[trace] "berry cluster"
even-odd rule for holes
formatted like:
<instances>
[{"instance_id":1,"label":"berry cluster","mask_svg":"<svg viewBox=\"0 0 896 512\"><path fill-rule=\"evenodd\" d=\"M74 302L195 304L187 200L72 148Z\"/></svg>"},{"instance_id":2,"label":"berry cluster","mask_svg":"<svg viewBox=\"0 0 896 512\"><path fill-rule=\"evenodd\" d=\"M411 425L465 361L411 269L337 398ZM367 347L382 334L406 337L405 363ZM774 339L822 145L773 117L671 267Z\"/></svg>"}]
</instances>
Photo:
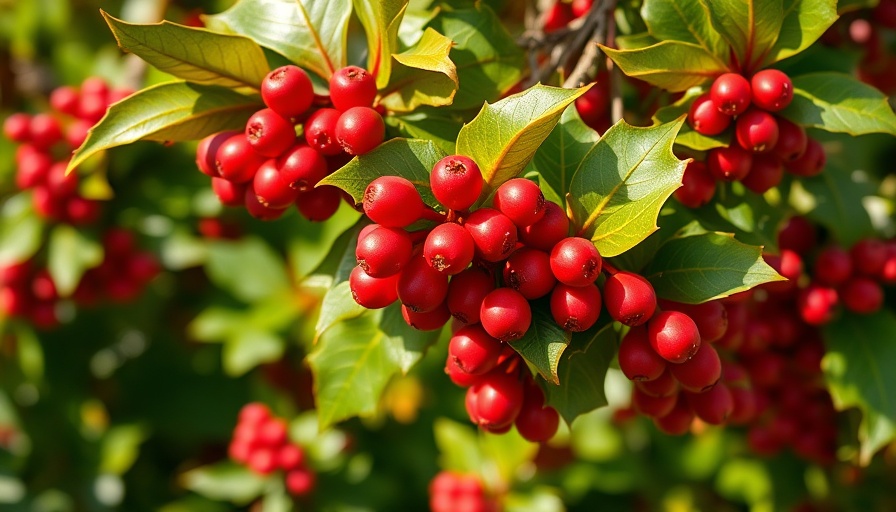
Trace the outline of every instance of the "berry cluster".
<instances>
[{"instance_id":1,"label":"berry cluster","mask_svg":"<svg viewBox=\"0 0 896 512\"><path fill-rule=\"evenodd\" d=\"M785 169L798 176L814 176L821 172L826 162L826 156L820 143L808 137L802 127L774 114L789 105L793 97L793 85L787 74L775 69L766 69L755 73L749 80L739 73L725 73L716 78L709 92L699 97L692 103L687 119L696 132L706 135L719 135L734 124L734 143L726 147L714 148L707 152L705 162L694 161L686 168L682 187L676 191L676 198L687 207L698 207L708 202L715 195L715 181L741 181L747 189L760 194L779 184Z\"/></svg>"},{"instance_id":2,"label":"berry cluster","mask_svg":"<svg viewBox=\"0 0 896 512\"><path fill-rule=\"evenodd\" d=\"M105 235L103 241L105 259L100 265L85 272L71 298L76 305L86 307L95 305L104 298L114 302L127 302L137 297L145 287L160 271L159 263L152 253L137 250L133 233L120 229L110 229ZM58 326L57 304L61 300L55 283L47 268L37 268L34 260L26 260L0 269L0 314L9 317L25 318L38 328L49 329Z\"/></svg>"},{"instance_id":3,"label":"berry cluster","mask_svg":"<svg viewBox=\"0 0 896 512\"><path fill-rule=\"evenodd\" d=\"M500 512L501 508L500 503L494 498L488 495L481 480L477 476L460 474L447 471L442 471L435 476L429 485L430 503L430 511L435 512Z\"/></svg>"},{"instance_id":4,"label":"berry cluster","mask_svg":"<svg viewBox=\"0 0 896 512\"><path fill-rule=\"evenodd\" d=\"M246 465L253 471L261 475L267 476L279 470L283 471L287 491L294 496L306 496L314 489L316 481L316 473L306 465L304 449L289 440L286 421L273 415L265 404L254 402L246 405L241 409L229 448L229 456L235 461Z\"/></svg>"},{"instance_id":5,"label":"berry cluster","mask_svg":"<svg viewBox=\"0 0 896 512\"><path fill-rule=\"evenodd\" d=\"M21 190L31 190L34 209L42 218L78 225L92 224L100 216L100 202L80 196L78 192L79 179L76 171L66 175L66 170L72 151L81 146L90 128L103 117L108 106L132 93L128 89L111 90L101 78L92 77L85 80L80 88L61 86L52 91L49 100L51 111L32 115L20 112L10 116L4 121L3 130L6 137L19 144L15 155L16 169L15 184Z\"/></svg>"},{"instance_id":6,"label":"berry cluster","mask_svg":"<svg viewBox=\"0 0 896 512\"><path fill-rule=\"evenodd\" d=\"M361 67L349 66L339 70L330 78L329 97L316 97L309 77L300 67L287 65L270 72L261 83L261 97L267 107L250 116L243 132L221 132L208 136L199 143L196 156L197 168L212 179L212 188L222 203L228 206L244 206L251 215L262 220L275 220L294 204L300 214L313 221L322 221L331 217L338 208L343 196L337 188L328 186L316 187L317 183L331 172L345 164L349 157L369 152L385 139L385 125L380 113L372 107L377 94L375 78ZM297 137L296 127L301 127L302 137Z\"/></svg>"},{"instance_id":7,"label":"berry cluster","mask_svg":"<svg viewBox=\"0 0 896 512\"><path fill-rule=\"evenodd\" d=\"M844 14L822 36L821 40L825 45L836 47L842 51L859 51L861 55L857 70L858 77L863 81L879 89L887 95L892 95L896 90L896 58L888 49L888 40L892 40L893 31L896 27L896 0L882 0L872 9L855 10Z\"/></svg>"}]
</instances>

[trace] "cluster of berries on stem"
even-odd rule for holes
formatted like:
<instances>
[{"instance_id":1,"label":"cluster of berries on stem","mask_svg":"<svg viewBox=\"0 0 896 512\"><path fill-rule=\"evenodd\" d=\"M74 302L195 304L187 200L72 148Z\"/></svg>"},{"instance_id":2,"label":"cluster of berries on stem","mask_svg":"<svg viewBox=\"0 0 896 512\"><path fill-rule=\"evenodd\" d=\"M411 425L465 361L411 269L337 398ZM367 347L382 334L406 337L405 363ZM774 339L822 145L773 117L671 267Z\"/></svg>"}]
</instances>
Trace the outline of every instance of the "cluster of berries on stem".
<instances>
[{"instance_id":1,"label":"cluster of berries on stem","mask_svg":"<svg viewBox=\"0 0 896 512\"><path fill-rule=\"evenodd\" d=\"M316 473L308 466L303 448L289 439L287 423L284 419L274 416L267 406L258 402L253 402L246 405L241 409L229 448L230 458L239 463L244 464L258 475L269 476L281 470L287 491L295 497L307 496L314 490L316 482Z\"/></svg>"},{"instance_id":2,"label":"cluster of berries on stem","mask_svg":"<svg viewBox=\"0 0 896 512\"><path fill-rule=\"evenodd\" d=\"M261 95L266 107L251 116L242 132L225 131L213 134L200 141L196 155L197 168L212 179L212 188L223 205L242 206L254 217L263 220L274 220L283 215L289 207L294 206L303 217L313 221L324 221L337 211L343 197L339 189L329 186L316 186L321 179L342 166L353 156L369 152L385 139L385 126L381 113L373 107L377 92L375 78L361 67L349 66L336 71L330 79L329 97L315 96L310 78L305 71L295 65L286 65L271 71L261 83ZM301 129L301 136L297 136L297 128Z\"/></svg>"}]
</instances>

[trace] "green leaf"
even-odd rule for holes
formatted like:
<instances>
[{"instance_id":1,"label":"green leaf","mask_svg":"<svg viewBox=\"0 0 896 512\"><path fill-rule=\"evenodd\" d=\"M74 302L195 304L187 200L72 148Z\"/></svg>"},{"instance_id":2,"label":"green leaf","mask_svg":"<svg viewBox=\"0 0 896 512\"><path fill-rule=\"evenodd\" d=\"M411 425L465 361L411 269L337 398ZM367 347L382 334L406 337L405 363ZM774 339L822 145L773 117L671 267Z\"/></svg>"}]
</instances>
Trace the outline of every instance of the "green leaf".
<instances>
[{"instance_id":1,"label":"green leaf","mask_svg":"<svg viewBox=\"0 0 896 512\"><path fill-rule=\"evenodd\" d=\"M314 385L320 428L325 429L339 421L355 416L370 416L375 413L380 396L391 378L398 373L406 373L421 358L428 347L438 339L438 331L423 332L412 329L403 319L399 304L394 304L384 309L369 311L358 317L337 323L323 333L308 359L314 374Z\"/></svg>"},{"instance_id":2,"label":"green leaf","mask_svg":"<svg viewBox=\"0 0 896 512\"><path fill-rule=\"evenodd\" d=\"M526 334L520 339L510 343L510 346L535 368L544 379L553 384L559 384L558 368L563 352L570 343L571 333L566 331L557 324L550 312L548 303L539 302L532 304L532 322Z\"/></svg>"},{"instance_id":3,"label":"green leaf","mask_svg":"<svg viewBox=\"0 0 896 512\"><path fill-rule=\"evenodd\" d=\"M200 467L186 472L179 476L180 484L185 488L213 500L223 500L230 501L238 505L245 505L252 501L262 494L265 486L266 478L250 470L247 466L225 462L213 465Z\"/></svg>"},{"instance_id":4,"label":"green leaf","mask_svg":"<svg viewBox=\"0 0 896 512\"><path fill-rule=\"evenodd\" d=\"M26 193L20 193L6 200L0 210L0 266L5 266L27 260L39 249L43 239L43 232L44 224L31 207L31 195Z\"/></svg>"},{"instance_id":5,"label":"green leaf","mask_svg":"<svg viewBox=\"0 0 896 512\"><path fill-rule=\"evenodd\" d=\"M458 81L455 65L448 57L452 44L451 40L428 27L419 42L413 47L399 54L393 54L394 63L388 85L382 90L380 103L393 112L409 112L422 105L442 106L451 104L458 87Z\"/></svg>"},{"instance_id":6,"label":"green leaf","mask_svg":"<svg viewBox=\"0 0 896 512\"><path fill-rule=\"evenodd\" d=\"M220 131L233 129L242 130L249 117L263 106L257 98L247 97L228 88L179 82L169 82L146 88L111 106L102 120L89 131L88 137L69 162L68 169L74 169L91 156L103 150L132 143L142 139L161 142L195 140Z\"/></svg>"},{"instance_id":7,"label":"green leaf","mask_svg":"<svg viewBox=\"0 0 896 512\"><path fill-rule=\"evenodd\" d=\"M436 110L418 109L412 113L394 116L390 115L385 118L386 123L396 129L405 138L429 140L433 142L443 154L454 154L457 136L463 124L462 119L450 117L444 108Z\"/></svg>"},{"instance_id":8,"label":"green leaf","mask_svg":"<svg viewBox=\"0 0 896 512\"><path fill-rule=\"evenodd\" d=\"M777 41L767 53L759 67L763 68L801 52L807 48L819 38L838 19L837 10L837 0L783 0L783 6L784 16Z\"/></svg>"},{"instance_id":9,"label":"green leaf","mask_svg":"<svg viewBox=\"0 0 896 512\"><path fill-rule=\"evenodd\" d=\"M140 446L147 437L146 430L138 425L116 425L108 430L103 437L102 441L100 459L100 473L121 475L131 468L139 455Z\"/></svg>"},{"instance_id":10,"label":"green leaf","mask_svg":"<svg viewBox=\"0 0 896 512\"><path fill-rule=\"evenodd\" d=\"M635 246L657 229L656 221L663 203L680 186L686 163L672 155L672 144L685 119L681 118L676 122L645 128L633 127L622 121L610 128L581 162L572 179L568 200L573 222L579 235L591 239L603 256L610 257L618 255Z\"/></svg>"},{"instance_id":11,"label":"green leaf","mask_svg":"<svg viewBox=\"0 0 896 512\"><path fill-rule=\"evenodd\" d=\"M248 36L259 44L282 55L295 64L327 80L335 71L346 66L347 30L351 11L351 0L239 0L235 5L220 14L203 17L211 30L224 30Z\"/></svg>"},{"instance_id":12,"label":"green leaf","mask_svg":"<svg viewBox=\"0 0 896 512\"><path fill-rule=\"evenodd\" d=\"M753 245L760 245L773 252L777 245L777 231L787 212L779 203L772 203L763 196L752 193L739 183L726 184L718 182L715 199L709 204L697 209L688 209L680 205L674 205L681 215L694 219L698 219L702 227L709 231L733 232L738 240Z\"/></svg>"},{"instance_id":13,"label":"green leaf","mask_svg":"<svg viewBox=\"0 0 896 512\"><path fill-rule=\"evenodd\" d=\"M346 245L342 249L341 253L332 253L327 257L332 261L338 261L338 265L333 272L333 283L322 300L320 311L315 328L315 342L328 329L339 322L360 316L367 310L356 302L352 296L348 280L351 272L357 264L355 250L357 243L357 237L362 227L358 226L343 235L348 237Z\"/></svg>"},{"instance_id":14,"label":"green leaf","mask_svg":"<svg viewBox=\"0 0 896 512\"><path fill-rule=\"evenodd\" d=\"M355 157L347 164L332 174L320 181L318 185L330 185L338 187L350 194L358 205L362 202L366 187L376 178L387 175L404 177L414 183L426 204L435 207L439 206L431 191L429 177L432 167L446 155L430 141L398 138L387 141L368 153Z\"/></svg>"},{"instance_id":15,"label":"green leaf","mask_svg":"<svg viewBox=\"0 0 896 512\"><path fill-rule=\"evenodd\" d=\"M788 119L803 126L819 128L831 132L847 133L851 135L860 135L872 133L885 133L896 136L896 115L888 103L886 96L873 87L845 74L825 72L819 72L793 77L794 97L792 103L780 113Z\"/></svg>"},{"instance_id":16,"label":"green leaf","mask_svg":"<svg viewBox=\"0 0 896 512\"><path fill-rule=\"evenodd\" d=\"M781 0L703 0L709 13L713 28L722 35L731 46L740 68L746 71L754 71L753 65L759 63L775 43L781 30L784 13Z\"/></svg>"},{"instance_id":17,"label":"green leaf","mask_svg":"<svg viewBox=\"0 0 896 512\"><path fill-rule=\"evenodd\" d=\"M155 24L131 24L115 18L102 10L101 12L122 50L135 54L158 69L182 79L201 84L235 88L244 87L258 89L269 70L263 49L247 37L216 33L205 29L188 27L165 21Z\"/></svg>"},{"instance_id":18,"label":"green leaf","mask_svg":"<svg viewBox=\"0 0 896 512\"><path fill-rule=\"evenodd\" d=\"M283 339L268 331L245 326L234 336L228 339L224 345L223 352L223 364L225 372L232 377L238 377L260 364L279 360L282 356L285 349L285 343Z\"/></svg>"},{"instance_id":19,"label":"green leaf","mask_svg":"<svg viewBox=\"0 0 896 512\"><path fill-rule=\"evenodd\" d=\"M726 67L729 56L729 48L724 39L712 27L706 7L698 0L679 0L675 1L661 0L645 0L640 12L651 35L659 40L671 40L695 44L701 47L709 54L715 57L721 66Z\"/></svg>"},{"instance_id":20,"label":"green leaf","mask_svg":"<svg viewBox=\"0 0 896 512\"><path fill-rule=\"evenodd\" d=\"M244 312L231 309L216 307L209 307L204 310L195 318L190 323L187 328L188 335L193 339L205 342L218 342L227 338L240 331L246 320L246 316Z\"/></svg>"},{"instance_id":21,"label":"green leaf","mask_svg":"<svg viewBox=\"0 0 896 512\"><path fill-rule=\"evenodd\" d=\"M556 409L567 424L572 424L573 420L580 415L606 405L607 401L604 388L604 383L607 371L617 349L616 333L612 328L612 324L603 325L599 322L596 326L584 332L574 334L566 357L562 359L558 369L560 384L556 386L550 385L546 386L547 403Z\"/></svg>"},{"instance_id":22,"label":"green leaf","mask_svg":"<svg viewBox=\"0 0 896 512\"><path fill-rule=\"evenodd\" d=\"M600 45L601 50L616 63L625 75L642 80L656 86L673 92L684 91L691 87L700 85L729 70L717 57L709 53L702 47L696 44L668 40L643 48L631 50L617 50Z\"/></svg>"},{"instance_id":23,"label":"green leaf","mask_svg":"<svg viewBox=\"0 0 896 512\"><path fill-rule=\"evenodd\" d=\"M496 14L485 3L476 2L472 8L462 9L442 9L429 25L456 43L451 50L450 56L457 68L457 75L461 86L454 98L451 109L468 109L481 107L484 101L493 102L497 100L521 79L525 63L525 55Z\"/></svg>"},{"instance_id":24,"label":"green leaf","mask_svg":"<svg viewBox=\"0 0 896 512\"><path fill-rule=\"evenodd\" d=\"M642 274L643 269L652 261L663 240L661 234L665 233L665 229L661 229L651 235L631 249L613 258L612 265L616 268L622 270L626 270Z\"/></svg>"},{"instance_id":25,"label":"green leaf","mask_svg":"<svg viewBox=\"0 0 896 512\"><path fill-rule=\"evenodd\" d=\"M279 294L288 294L290 284L283 260L269 245L259 238L250 236L236 241L219 241L209 244L209 256L205 267L210 279L218 286L226 290L240 300L251 303Z\"/></svg>"},{"instance_id":26,"label":"green leaf","mask_svg":"<svg viewBox=\"0 0 896 512\"><path fill-rule=\"evenodd\" d=\"M439 466L443 470L475 474L482 470L484 458L477 433L469 424L458 423L445 418L437 418L434 424L434 431L435 441L440 453Z\"/></svg>"},{"instance_id":27,"label":"green leaf","mask_svg":"<svg viewBox=\"0 0 896 512\"><path fill-rule=\"evenodd\" d=\"M896 436L896 391L896 374L892 370L896 365L896 346L893 342L893 334L896 330L896 319L892 311L884 310L872 315L858 315L849 313L824 327L823 332L827 351L822 366L832 397L838 409L857 407L862 410L864 416L859 429L862 443L860 457L863 464L867 464L873 454Z\"/></svg>"},{"instance_id":28,"label":"green leaf","mask_svg":"<svg viewBox=\"0 0 896 512\"><path fill-rule=\"evenodd\" d=\"M69 225L59 224L50 232L48 243L48 269L60 296L66 297L75 291L85 271L99 265L103 260L103 249L100 243L87 237L80 231Z\"/></svg>"},{"instance_id":29,"label":"green leaf","mask_svg":"<svg viewBox=\"0 0 896 512\"><path fill-rule=\"evenodd\" d=\"M539 84L523 92L511 96L490 105L486 104L475 118L461 129L457 141L457 153L471 157L479 166L485 182L479 202L490 196L498 186L520 174L532 158L540 145L550 134L565 109L589 89L591 85L577 89L566 89L544 86Z\"/></svg>"},{"instance_id":30,"label":"green leaf","mask_svg":"<svg viewBox=\"0 0 896 512\"><path fill-rule=\"evenodd\" d=\"M701 134L692 129L690 124L686 122L682 126L674 143L698 151L706 151L713 148L729 146L732 140L733 131L729 129L719 135L709 136ZM674 103L657 110L653 117L654 122L658 124L673 122L683 115L687 115L694 100L706 92L703 88L695 87L688 90L683 97Z\"/></svg>"},{"instance_id":31,"label":"green leaf","mask_svg":"<svg viewBox=\"0 0 896 512\"><path fill-rule=\"evenodd\" d=\"M570 108L565 110L559 122L538 149L532 161L535 168L557 195L564 199L569 189L570 182L579 164L598 141L599 135L582 121L576 109Z\"/></svg>"},{"instance_id":32,"label":"green leaf","mask_svg":"<svg viewBox=\"0 0 896 512\"><path fill-rule=\"evenodd\" d=\"M806 214L812 220L819 223L832 232L836 240L844 247L849 247L862 238L875 234L870 216L863 203L864 197L876 195L877 185L872 182L854 179L851 172L830 161L822 173L814 177L800 179L799 184L811 197L812 203Z\"/></svg>"},{"instance_id":33,"label":"green leaf","mask_svg":"<svg viewBox=\"0 0 896 512\"><path fill-rule=\"evenodd\" d=\"M382 89L389 83L391 76L391 57L398 49L398 34L400 25L408 5L408 0L383 0L379 1L353 0L355 11L364 29L368 44L368 58L367 69L373 73L376 78L377 88Z\"/></svg>"},{"instance_id":34,"label":"green leaf","mask_svg":"<svg viewBox=\"0 0 896 512\"><path fill-rule=\"evenodd\" d=\"M37 334L31 326L23 323L13 324L16 343L16 353L18 357L19 366L24 376L30 381L35 384L39 384L43 379L45 364L44 351Z\"/></svg>"},{"instance_id":35,"label":"green leaf","mask_svg":"<svg viewBox=\"0 0 896 512\"><path fill-rule=\"evenodd\" d=\"M762 283L783 280L762 258L762 248L744 244L734 239L733 235L715 232L669 239L660 247L644 275L653 285L658 297L683 303L696 304L723 297L752 288Z\"/></svg>"}]
</instances>

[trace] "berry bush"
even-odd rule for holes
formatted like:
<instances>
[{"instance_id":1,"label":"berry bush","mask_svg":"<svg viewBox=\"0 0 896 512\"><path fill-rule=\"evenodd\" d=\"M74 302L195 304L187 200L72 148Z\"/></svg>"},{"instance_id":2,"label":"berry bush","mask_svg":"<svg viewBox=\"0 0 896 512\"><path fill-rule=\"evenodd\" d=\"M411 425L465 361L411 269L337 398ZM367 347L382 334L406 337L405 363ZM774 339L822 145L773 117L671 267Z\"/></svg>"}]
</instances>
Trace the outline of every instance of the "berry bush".
<instances>
[{"instance_id":1,"label":"berry bush","mask_svg":"<svg viewBox=\"0 0 896 512\"><path fill-rule=\"evenodd\" d=\"M896 115L888 95L896 91L896 0L603 0L475 1L264 0L82 1L0 3L0 478L0 509L18 511L418 510L472 512L631 510L893 510L896 479L896 174Z\"/></svg>"}]
</instances>

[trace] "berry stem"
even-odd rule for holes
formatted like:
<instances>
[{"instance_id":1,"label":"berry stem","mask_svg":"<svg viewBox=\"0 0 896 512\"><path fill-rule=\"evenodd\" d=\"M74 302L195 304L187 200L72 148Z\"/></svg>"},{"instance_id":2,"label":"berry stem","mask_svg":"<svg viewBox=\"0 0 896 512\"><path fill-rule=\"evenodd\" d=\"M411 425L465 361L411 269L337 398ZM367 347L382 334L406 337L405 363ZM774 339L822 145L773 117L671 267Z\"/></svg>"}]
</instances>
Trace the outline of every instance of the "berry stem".
<instances>
[{"instance_id":1,"label":"berry stem","mask_svg":"<svg viewBox=\"0 0 896 512\"><path fill-rule=\"evenodd\" d=\"M620 271L616 268L610 263L605 259L604 259L602 263L602 271L606 273L608 276L612 276Z\"/></svg>"}]
</instances>

